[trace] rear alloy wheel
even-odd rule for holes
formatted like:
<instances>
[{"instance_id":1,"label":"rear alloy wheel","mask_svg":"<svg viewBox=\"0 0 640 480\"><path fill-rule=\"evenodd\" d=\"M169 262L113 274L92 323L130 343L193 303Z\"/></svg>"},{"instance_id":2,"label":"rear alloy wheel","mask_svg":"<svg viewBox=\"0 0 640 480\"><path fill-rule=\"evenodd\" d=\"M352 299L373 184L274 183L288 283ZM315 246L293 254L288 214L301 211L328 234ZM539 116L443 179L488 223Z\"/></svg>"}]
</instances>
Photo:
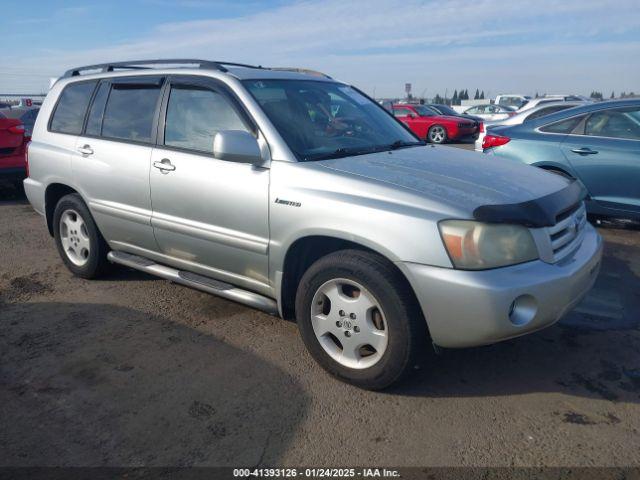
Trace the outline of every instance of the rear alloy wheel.
<instances>
[{"instance_id":1,"label":"rear alloy wheel","mask_svg":"<svg viewBox=\"0 0 640 480\"><path fill-rule=\"evenodd\" d=\"M89 210L79 194L74 193L62 197L56 206L53 216L53 229L57 248L62 259L69 270L77 276L89 279L98 277L110 270L110 265L106 257L109 250L108 246L98 229Z\"/></svg>"},{"instance_id":2,"label":"rear alloy wheel","mask_svg":"<svg viewBox=\"0 0 640 480\"><path fill-rule=\"evenodd\" d=\"M83 266L88 262L91 249L91 244L87 227L82 217L76 210L68 209L63 212L60 218L60 223L59 227L60 239L64 252L68 259L75 265L79 267Z\"/></svg>"},{"instance_id":3,"label":"rear alloy wheel","mask_svg":"<svg viewBox=\"0 0 640 480\"><path fill-rule=\"evenodd\" d=\"M444 127L438 125L434 125L429 129L428 134L428 139L430 143L439 144L445 143L447 140L447 133Z\"/></svg>"}]
</instances>

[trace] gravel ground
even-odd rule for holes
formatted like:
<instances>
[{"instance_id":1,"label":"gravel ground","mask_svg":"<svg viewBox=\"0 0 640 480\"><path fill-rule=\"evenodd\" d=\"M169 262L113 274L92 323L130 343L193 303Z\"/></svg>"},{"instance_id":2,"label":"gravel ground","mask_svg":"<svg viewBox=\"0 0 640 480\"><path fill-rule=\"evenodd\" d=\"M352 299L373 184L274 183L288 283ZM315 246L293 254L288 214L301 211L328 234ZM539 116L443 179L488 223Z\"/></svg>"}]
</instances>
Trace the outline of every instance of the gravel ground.
<instances>
[{"instance_id":1,"label":"gravel ground","mask_svg":"<svg viewBox=\"0 0 640 480\"><path fill-rule=\"evenodd\" d=\"M639 465L640 425L640 231L601 229L606 240L604 264L595 288L578 308L558 324L535 334L493 346L432 354L409 381L385 393L364 392L330 378L313 362L301 343L296 325L227 301L126 269L119 269L102 281L75 279L63 266L42 221L24 199L5 189L0 192L0 466L278 465L341 466L349 465L494 466Z\"/></svg>"}]
</instances>

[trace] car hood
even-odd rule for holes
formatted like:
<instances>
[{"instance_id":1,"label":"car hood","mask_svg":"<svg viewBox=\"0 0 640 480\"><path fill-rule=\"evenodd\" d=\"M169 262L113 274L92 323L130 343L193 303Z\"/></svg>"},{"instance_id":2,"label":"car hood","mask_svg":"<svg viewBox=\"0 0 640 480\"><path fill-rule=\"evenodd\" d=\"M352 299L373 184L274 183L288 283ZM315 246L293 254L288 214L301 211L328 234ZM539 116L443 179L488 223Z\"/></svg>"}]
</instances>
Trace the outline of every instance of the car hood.
<instances>
[{"instance_id":1,"label":"car hood","mask_svg":"<svg viewBox=\"0 0 640 480\"><path fill-rule=\"evenodd\" d=\"M410 191L428 200L430 204L439 203L446 207L447 212L453 210L471 218L474 210L479 206L512 204L530 201L554 193L567 187L568 181L559 176L550 174L540 169L523 164L496 159L495 157L451 147L425 146L337 159L325 160L317 163L328 169L393 186L397 188Z\"/></svg>"}]
</instances>

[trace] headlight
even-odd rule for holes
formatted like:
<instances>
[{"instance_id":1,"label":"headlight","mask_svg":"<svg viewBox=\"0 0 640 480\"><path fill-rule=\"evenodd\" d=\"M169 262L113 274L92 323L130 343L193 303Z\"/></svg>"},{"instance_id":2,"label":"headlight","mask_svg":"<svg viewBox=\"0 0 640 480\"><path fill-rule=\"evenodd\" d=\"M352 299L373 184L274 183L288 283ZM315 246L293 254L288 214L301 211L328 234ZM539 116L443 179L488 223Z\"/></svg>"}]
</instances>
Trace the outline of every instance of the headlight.
<instances>
[{"instance_id":1,"label":"headlight","mask_svg":"<svg viewBox=\"0 0 640 480\"><path fill-rule=\"evenodd\" d=\"M489 224L472 221L460 220L446 220L439 223L439 227L444 244L454 266L459 269L480 270L512 265L538 259L538 254L537 248L529 230L525 227L519 225L497 224Z\"/></svg>"}]
</instances>

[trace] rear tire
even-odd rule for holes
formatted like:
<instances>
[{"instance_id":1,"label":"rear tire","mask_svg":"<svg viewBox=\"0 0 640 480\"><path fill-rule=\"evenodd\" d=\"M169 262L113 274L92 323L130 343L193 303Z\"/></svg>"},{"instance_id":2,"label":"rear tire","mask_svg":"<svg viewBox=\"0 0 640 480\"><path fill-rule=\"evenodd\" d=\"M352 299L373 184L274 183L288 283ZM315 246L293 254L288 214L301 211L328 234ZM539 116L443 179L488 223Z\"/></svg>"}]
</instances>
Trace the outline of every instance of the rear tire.
<instances>
[{"instance_id":1,"label":"rear tire","mask_svg":"<svg viewBox=\"0 0 640 480\"><path fill-rule=\"evenodd\" d=\"M342 250L328 255L318 260L306 271L301 280L296 294L296 318L303 341L314 359L327 371L340 379L365 389L377 390L385 388L397 382L412 370L426 344L427 332L426 323L408 284L400 272L384 258L373 253L357 250Z\"/></svg>"},{"instance_id":2,"label":"rear tire","mask_svg":"<svg viewBox=\"0 0 640 480\"><path fill-rule=\"evenodd\" d=\"M448 138L446 130L443 126L439 125L434 125L430 127L427 135L427 140L431 143L438 144L442 144L447 142Z\"/></svg>"},{"instance_id":3,"label":"rear tire","mask_svg":"<svg viewBox=\"0 0 640 480\"><path fill-rule=\"evenodd\" d=\"M109 248L97 227L88 208L79 194L75 193L62 197L56 206L53 217L53 227L56 246L61 257L67 268L76 276L87 279L98 278L109 270L110 264L107 259Z\"/></svg>"}]
</instances>

